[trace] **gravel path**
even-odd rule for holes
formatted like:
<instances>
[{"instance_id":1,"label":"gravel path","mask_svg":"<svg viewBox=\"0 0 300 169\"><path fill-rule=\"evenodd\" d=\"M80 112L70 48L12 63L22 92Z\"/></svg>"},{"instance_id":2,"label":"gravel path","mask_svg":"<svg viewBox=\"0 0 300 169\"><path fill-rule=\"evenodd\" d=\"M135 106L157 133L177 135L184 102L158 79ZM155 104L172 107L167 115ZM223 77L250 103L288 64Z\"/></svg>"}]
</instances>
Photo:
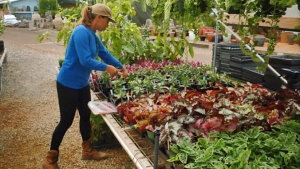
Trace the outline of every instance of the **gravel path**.
<instances>
[{"instance_id":1,"label":"gravel path","mask_svg":"<svg viewBox=\"0 0 300 169\"><path fill-rule=\"evenodd\" d=\"M0 98L0 169L35 169L42 168L42 164L47 151L48 151L52 133L59 120L59 114L55 82L56 72L55 68L58 64L58 59L62 55L51 52L36 50L25 45L5 41L5 46L8 51L7 63L4 64L3 75L3 89ZM81 156L81 138L79 132L79 127L78 123L79 117L78 112L73 123L73 124L66 134L60 148L60 152L59 166L63 169L120 169L126 166L134 168L135 166L125 151L121 148L115 148L104 151L113 157L100 161L86 161L80 160Z\"/></svg>"}]
</instances>

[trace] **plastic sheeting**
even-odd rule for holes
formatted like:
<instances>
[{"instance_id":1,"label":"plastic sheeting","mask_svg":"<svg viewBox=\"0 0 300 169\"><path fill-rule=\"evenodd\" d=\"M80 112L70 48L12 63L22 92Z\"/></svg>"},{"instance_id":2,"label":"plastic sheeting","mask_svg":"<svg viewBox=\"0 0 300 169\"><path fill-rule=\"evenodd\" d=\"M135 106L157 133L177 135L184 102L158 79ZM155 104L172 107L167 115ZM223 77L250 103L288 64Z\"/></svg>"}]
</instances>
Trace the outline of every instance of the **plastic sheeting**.
<instances>
[{"instance_id":1,"label":"plastic sheeting","mask_svg":"<svg viewBox=\"0 0 300 169\"><path fill-rule=\"evenodd\" d=\"M4 15L3 19L5 27L6 26L18 26L21 22L19 19L18 21L14 15Z\"/></svg>"}]
</instances>

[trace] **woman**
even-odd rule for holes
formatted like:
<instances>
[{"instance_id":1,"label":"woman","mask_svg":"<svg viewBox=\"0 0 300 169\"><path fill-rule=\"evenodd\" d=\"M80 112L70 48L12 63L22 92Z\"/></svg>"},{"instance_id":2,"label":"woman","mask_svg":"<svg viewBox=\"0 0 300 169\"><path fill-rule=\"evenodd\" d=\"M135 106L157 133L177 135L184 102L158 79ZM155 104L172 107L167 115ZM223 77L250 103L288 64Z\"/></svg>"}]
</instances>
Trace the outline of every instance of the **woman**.
<instances>
[{"instance_id":1,"label":"woman","mask_svg":"<svg viewBox=\"0 0 300 169\"><path fill-rule=\"evenodd\" d=\"M59 147L66 132L72 123L75 115L76 109L78 109L80 117L80 132L83 140L82 147L82 159L85 160L91 160L89 159L99 160L107 157L105 153L99 152L94 149L91 144L91 135L90 114L91 112L87 104L91 100L90 89L88 81L91 70L107 71L110 76L117 75L120 68L124 78L128 75L127 71L119 61L110 54L108 50L104 47L99 38L95 33L97 31L104 31L110 22L116 22L112 19L110 8L103 4L96 4L96 5L85 7L82 12L82 17L78 26L74 29L69 41L66 52L64 63L57 77L57 89L60 112L60 121L53 133L51 143L50 150L47 154L46 159L43 165L44 169L57 169L59 168L57 163L59 154ZM93 59L98 56L106 63L102 63Z\"/></svg>"}]
</instances>

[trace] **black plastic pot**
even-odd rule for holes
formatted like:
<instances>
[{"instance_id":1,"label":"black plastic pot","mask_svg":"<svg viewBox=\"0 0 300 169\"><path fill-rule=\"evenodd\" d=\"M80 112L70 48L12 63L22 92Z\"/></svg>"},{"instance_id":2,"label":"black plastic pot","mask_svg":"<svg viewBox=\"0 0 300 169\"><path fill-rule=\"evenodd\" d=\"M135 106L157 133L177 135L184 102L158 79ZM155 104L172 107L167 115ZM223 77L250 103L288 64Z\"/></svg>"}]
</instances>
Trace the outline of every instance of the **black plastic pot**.
<instances>
[{"instance_id":1,"label":"black plastic pot","mask_svg":"<svg viewBox=\"0 0 300 169\"><path fill-rule=\"evenodd\" d=\"M205 35L200 35L200 39L201 41L205 41L206 37Z\"/></svg>"},{"instance_id":2,"label":"black plastic pot","mask_svg":"<svg viewBox=\"0 0 300 169\"><path fill-rule=\"evenodd\" d=\"M110 90L113 89L111 87L107 87L107 85L105 84L101 84L101 90L103 94L107 97L109 97L111 93L110 94Z\"/></svg>"}]
</instances>

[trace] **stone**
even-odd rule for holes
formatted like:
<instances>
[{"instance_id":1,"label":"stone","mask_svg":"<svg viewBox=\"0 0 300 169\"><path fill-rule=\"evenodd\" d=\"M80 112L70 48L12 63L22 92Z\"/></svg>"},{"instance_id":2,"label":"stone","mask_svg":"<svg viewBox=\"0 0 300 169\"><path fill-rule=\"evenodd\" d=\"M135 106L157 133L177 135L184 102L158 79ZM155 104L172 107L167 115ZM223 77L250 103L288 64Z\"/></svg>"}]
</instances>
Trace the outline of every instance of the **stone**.
<instances>
[{"instance_id":1,"label":"stone","mask_svg":"<svg viewBox=\"0 0 300 169\"><path fill-rule=\"evenodd\" d=\"M53 22L52 13L53 12L49 11L45 13L45 19L44 28L53 28Z\"/></svg>"},{"instance_id":2,"label":"stone","mask_svg":"<svg viewBox=\"0 0 300 169\"><path fill-rule=\"evenodd\" d=\"M41 18L40 14L36 13L35 12L32 16L32 22L34 27L40 27L40 22Z\"/></svg>"},{"instance_id":3,"label":"stone","mask_svg":"<svg viewBox=\"0 0 300 169\"><path fill-rule=\"evenodd\" d=\"M21 28L29 28L29 21L25 19L23 19L21 23L20 23L18 27Z\"/></svg>"}]
</instances>

